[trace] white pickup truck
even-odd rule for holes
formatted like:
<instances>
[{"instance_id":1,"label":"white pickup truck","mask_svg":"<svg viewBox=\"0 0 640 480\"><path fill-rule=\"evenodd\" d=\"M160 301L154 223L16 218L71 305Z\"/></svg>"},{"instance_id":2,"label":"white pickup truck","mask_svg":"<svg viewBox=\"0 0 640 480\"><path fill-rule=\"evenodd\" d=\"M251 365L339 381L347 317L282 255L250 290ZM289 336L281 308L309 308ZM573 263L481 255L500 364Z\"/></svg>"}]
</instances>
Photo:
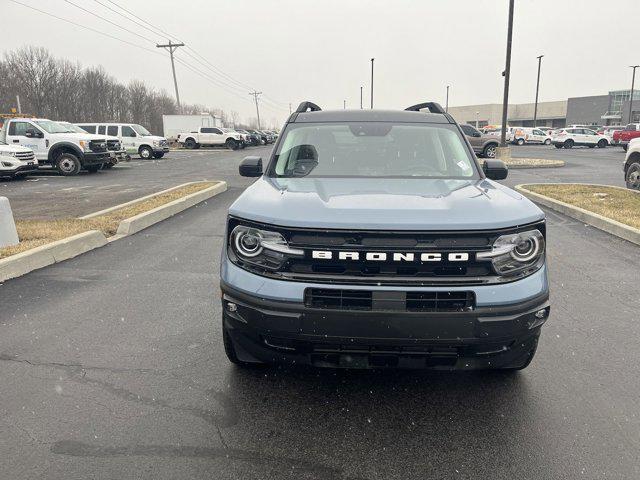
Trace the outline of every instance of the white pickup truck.
<instances>
[{"instance_id":1,"label":"white pickup truck","mask_svg":"<svg viewBox=\"0 0 640 480\"><path fill-rule=\"evenodd\" d=\"M51 120L36 118L10 118L5 121L0 132L0 140L10 145L18 145L32 149L40 165L47 164L54 166L63 176L76 175L84 168L90 172L96 172L105 164L112 160L114 153L107 149L106 138L91 138L86 134L71 132L65 127Z\"/></svg>"},{"instance_id":2,"label":"white pickup truck","mask_svg":"<svg viewBox=\"0 0 640 480\"><path fill-rule=\"evenodd\" d=\"M228 148L234 150L245 147L244 137L240 133L230 129L214 127L200 127L197 131L193 132L183 133L178 134L177 141L186 148L192 149L196 149L203 145L208 146L219 146L224 145Z\"/></svg>"},{"instance_id":3,"label":"white pickup truck","mask_svg":"<svg viewBox=\"0 0 640 480\"><path fill-rule=\"evenodd\" d=\"M38 162L32 149L15 145L8 145L0 140L0 177L16 178L38 171Z\"/></svg>"}]
</instances>

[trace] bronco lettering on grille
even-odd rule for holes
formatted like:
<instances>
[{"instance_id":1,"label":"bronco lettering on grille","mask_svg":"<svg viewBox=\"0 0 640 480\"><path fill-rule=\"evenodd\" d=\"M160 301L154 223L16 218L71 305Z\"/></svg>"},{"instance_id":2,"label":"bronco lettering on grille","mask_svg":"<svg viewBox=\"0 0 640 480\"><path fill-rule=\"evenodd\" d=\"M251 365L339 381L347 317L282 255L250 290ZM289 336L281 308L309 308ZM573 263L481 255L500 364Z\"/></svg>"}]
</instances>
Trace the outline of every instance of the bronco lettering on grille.
<instances>
[{"instance_id":1,"label":"bronco lettering on grille","mask_svg":"<svg viewBox=\"0 0 640 480\"><path fill-rule=\"evenodd\" d=\"M337 252L320 250L312 250L312 258L322 260L334 260L332 259L357 261L361 260L374 261L411 262L418 260L422 262L440 262L445 258L451 262L464 262L469 260L469 254L465 252L458 252L445 254L439 253L423 253L401 252L390 253L380 252L341 251Z\"/></svg>"}]
</instances>

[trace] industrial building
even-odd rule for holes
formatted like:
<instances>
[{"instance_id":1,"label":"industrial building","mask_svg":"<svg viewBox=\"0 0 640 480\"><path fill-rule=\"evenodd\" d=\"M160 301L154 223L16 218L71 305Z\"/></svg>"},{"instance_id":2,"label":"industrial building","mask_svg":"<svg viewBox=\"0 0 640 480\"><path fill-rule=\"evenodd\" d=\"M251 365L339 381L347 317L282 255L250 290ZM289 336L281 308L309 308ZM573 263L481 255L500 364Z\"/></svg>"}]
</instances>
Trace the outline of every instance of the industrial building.
<instances>
[{"instance_id":1,"label":"industrial building","mask_svg":"<svg viewBox=\"0 0 640 480\"><path fill-rule=\"evenodd\" d=\"M623 125L628 123L630 102L630 89L611 91L606 95L575 97L560 101L538 102L536 126L559 127L576 124L595 125ZM502 121L502 103L449 107L448 111L458 122L471 124L480 127L491 125L500 125ZM513 126L534 127L534 102L524 104L508 104L508 125ZM632 122L640 122L640 90L634 90L634 97Z\"/></svg>"}]
</instances>

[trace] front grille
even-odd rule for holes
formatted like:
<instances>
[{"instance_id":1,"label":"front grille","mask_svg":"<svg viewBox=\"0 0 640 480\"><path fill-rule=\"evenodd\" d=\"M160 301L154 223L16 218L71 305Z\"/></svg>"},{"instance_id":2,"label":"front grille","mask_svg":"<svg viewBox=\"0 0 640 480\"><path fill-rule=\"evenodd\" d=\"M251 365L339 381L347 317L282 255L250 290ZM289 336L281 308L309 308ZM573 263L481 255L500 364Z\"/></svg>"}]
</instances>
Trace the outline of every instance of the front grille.
<instances>
[{"instance_id":1,"label":"front grille","mask_svg":"<svg viewBox=\"0 0 640 480\"><path fill-rule=\"evenodd\" d=\"M107 151L107 144L105 140L91 140L89 144L91 152L103 152Z\"/></svg>"},{"instance_id":2,"label":"front grille","mask_svg":"<svg viewBox=\"0 0 640 480\"><path fill-rule=\"evenodd\" d=\"M375 291L339 289L309 288L305 291L305 306L312 308L338 310L387 311L425 312L464 312L473 310L475 306L475 294L471 291L436 291L414 292L390 291Z\"/></svg>"},{"instance_id":3,"label":"front grille","mask_svg":"<svg viewBox=\"0 0 640 480\"><path fill-rule=\"evenodd\" d=\"M28 152L17 152L16 154L16 158L22 161L33 161L35 157L35 156L32 150Z\"/></svg>"},{"instance_id":4,"label":"front grille","mask_svg":"<svg viewBox=\"0 0 640 480\"><path fill-rule=\"evenodd\" d=\"M117 151L121 150L121 144L119 140L107 140L106 145L107 143L107 149L111 151Z\"/></svg>"},{"instance_id":5,"label":"front grille","mask_svg":"<svg viewBox=\"0 0 640 480\"><path fill-rule=\"evenodd\" d=\"M167 140L160 140L159 145L164 147L168 145Z\"/></svg>"}]
</instances>

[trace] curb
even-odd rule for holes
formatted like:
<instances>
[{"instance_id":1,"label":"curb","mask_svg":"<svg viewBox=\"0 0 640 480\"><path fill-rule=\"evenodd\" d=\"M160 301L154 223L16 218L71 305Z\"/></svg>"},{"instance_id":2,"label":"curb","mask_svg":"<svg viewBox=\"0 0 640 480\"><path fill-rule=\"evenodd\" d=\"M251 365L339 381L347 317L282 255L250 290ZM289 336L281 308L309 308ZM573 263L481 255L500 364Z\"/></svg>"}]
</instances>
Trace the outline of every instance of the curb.
<instances>
[{"instance_id":1,"label":"curb","mask_svg":"<svg viewBox=\"0 0 640 480\"><path fill-rule=\"evenodd\" d=\"M526 189L527 184L520 184L515 187L515 190L535 202L575 219L640 246L640 229L629 226L603 216L549 197L536 193ZM617 188L624 190L628 190L623 188L608 185L588 184Z\"/></svg>"},{"instance_id":2,"label":"curb","mask_svg":"<svg viewBox=\"0 0 640 480\"><path fill-rule=\"evenodd\" d=\"M559 161L563 163L559 164L554 164L532 165L508 165L509 170L524 169L530 169L551 168L560 168L565 166L565 163L563 161Z\"/></svg>"},{"instance_id":3,"label":"curb","mask_svg":"<svg viewBox=\"0 0 640 480\"><path fill-rule=\"evenodd\" d=\"M222 181L217 184L205 189L186 196L130 218L121 221L116 234L124 236L136 233L152 225L183 211L199 203L227 190L227 183Z\"/></svg>"},{"instance_id":4,"label":"curb","mask_svg":"<svg viewBox=\"0 0 640 480\"><path fill-rule=\"evenodd\" d=\"M0 282L23 275L32 271L38 269L66 260L107 244L107 240L105 236L102 232L96 230L92 230L79 234L25 251L0 260Z\"/></svg>"},{"instance_id":5,"label":"curb","mask_svg":"<svg viewBox=\"0 0 640 480\"><path fill-rule=\"evenodd\" d=\"M151 210L121 221L116 234L108 238L101 232L97 230L92 230L19 253L0 260L0 283L26 274L30 272L77 256L142 230L185 210L199 203L226 191L228 183L221 181L215 185L173 201Z\"/></svg>"}]
</instances>

